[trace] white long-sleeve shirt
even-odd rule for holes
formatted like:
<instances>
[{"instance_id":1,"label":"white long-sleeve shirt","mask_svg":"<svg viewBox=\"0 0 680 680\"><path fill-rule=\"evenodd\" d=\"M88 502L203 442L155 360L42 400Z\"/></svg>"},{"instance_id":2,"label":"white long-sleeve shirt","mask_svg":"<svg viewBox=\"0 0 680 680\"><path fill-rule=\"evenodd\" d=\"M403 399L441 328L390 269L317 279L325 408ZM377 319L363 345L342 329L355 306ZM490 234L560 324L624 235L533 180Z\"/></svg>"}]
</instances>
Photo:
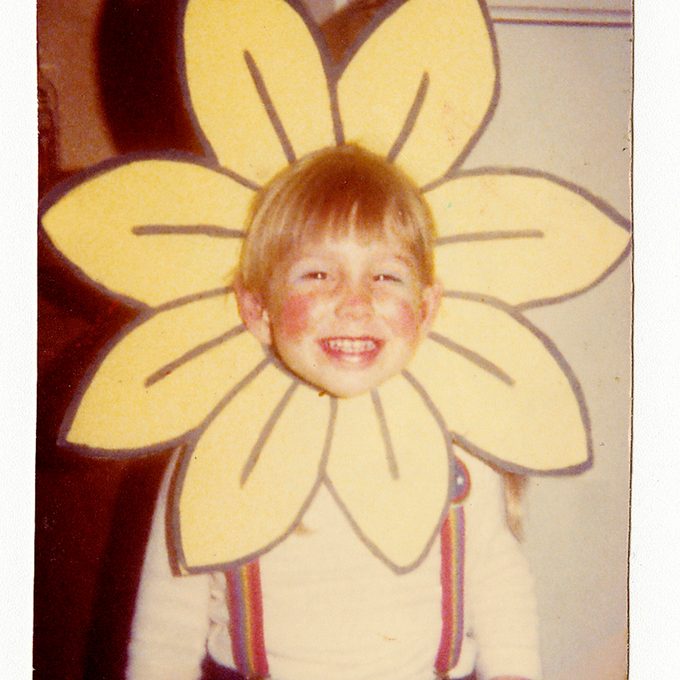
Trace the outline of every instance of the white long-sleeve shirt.
<instances>
[{"instance_id":1,"label":"white long-sleeve shirt","mask_svg":"<svg viewBox=\"0 0 680 680\"><path fill-rule=\"evenodd\" d=\"M302 526L260 559L266 652L272 680L423 680L434 677L433 667L441 633L440 545L437 538L421 565L407 574L396 574L364 546L323 485L303 518ZM450 677L463 677L476 669L481 679L505 675L540 680L535 602L532 581L526 561L506 525L500 477L484 463L460 450L456 452L470 473L471 487L465 506L464 638L460 658ZM220 664L233 667L223 573L177 576L171 573L166 542L165 517L169 477L167 473L158 498L141 578L129 652L127 680L197 680L206 650Z\"/></svg>"}]
</instances>

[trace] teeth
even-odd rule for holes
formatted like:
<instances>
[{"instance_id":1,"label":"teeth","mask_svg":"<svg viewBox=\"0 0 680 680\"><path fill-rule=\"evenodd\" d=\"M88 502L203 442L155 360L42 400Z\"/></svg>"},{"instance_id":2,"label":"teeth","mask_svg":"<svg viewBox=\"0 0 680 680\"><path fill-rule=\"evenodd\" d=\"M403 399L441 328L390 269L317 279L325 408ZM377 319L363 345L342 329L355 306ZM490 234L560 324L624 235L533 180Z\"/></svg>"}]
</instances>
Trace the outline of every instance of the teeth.
<instances>
[{"instance_id":1,"label":"teeth","mask_svg":"<svg viewBox=\"0 0 680 680\"><path fill-rule=\"evenodd\" d=\"M368 339L355 339L336 338L328 340L328 344L331 350L349 354L369 352L374 351L377 345L375 341Z\"/></svg>"}]
</instances>

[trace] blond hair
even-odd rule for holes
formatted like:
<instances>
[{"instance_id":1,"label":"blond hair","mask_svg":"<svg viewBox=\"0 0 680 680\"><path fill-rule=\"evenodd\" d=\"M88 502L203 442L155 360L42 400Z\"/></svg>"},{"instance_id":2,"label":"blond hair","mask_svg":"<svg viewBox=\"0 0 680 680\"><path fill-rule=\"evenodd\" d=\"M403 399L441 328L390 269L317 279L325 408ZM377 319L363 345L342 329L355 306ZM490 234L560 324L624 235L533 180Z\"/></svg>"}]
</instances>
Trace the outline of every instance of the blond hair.
<instances>
[{"instance_id":1,"label":"blond hair","mask_svg":"<svg viewBox=\"0 0 680 680\"><path fill-rule=\"evenodd\" d=\"M429 286L434 280L433 253L434 229L430 213L418 189L407 176L386 160L355 145L344 145L318 151L300 160L278 175L258 193L252 205L238 273L240 283L248 290L265 293L276 265L307 243L350 235L365 242L395 237L412 257L422 283Z\"/></svg>"}]
</instances>

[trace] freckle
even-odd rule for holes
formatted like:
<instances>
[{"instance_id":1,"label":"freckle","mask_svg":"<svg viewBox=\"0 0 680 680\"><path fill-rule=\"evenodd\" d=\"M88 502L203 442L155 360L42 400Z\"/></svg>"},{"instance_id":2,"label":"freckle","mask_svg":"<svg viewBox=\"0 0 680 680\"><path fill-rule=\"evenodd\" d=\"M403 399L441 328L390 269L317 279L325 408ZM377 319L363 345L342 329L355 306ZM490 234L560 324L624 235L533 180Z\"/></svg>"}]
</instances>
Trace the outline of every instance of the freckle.
<instances>
[{"instance_id":1,"label":"freckle","mask_svg":"<svg viewBox=\"0 0 680 680\"><path fill-rule=\"evenodd\" d=\"M309 300L304 296L294 296L287 299L284 304L281 311L282 323L281 329L284 334L289 337L297 337L306 330L308 324Z\"/></svg>"},{"instance_id":2,"label":"freckle","mask_svg":"<svg viewBox=\"0 0 680 680\"><path fill-rule=\"evenodd\" d=\"M400 304L394 319L393 329L399 336L412 338L416 335L417 327L416 314L412 306L409 303L405 302Z\"/></svg>"}]
</instances>

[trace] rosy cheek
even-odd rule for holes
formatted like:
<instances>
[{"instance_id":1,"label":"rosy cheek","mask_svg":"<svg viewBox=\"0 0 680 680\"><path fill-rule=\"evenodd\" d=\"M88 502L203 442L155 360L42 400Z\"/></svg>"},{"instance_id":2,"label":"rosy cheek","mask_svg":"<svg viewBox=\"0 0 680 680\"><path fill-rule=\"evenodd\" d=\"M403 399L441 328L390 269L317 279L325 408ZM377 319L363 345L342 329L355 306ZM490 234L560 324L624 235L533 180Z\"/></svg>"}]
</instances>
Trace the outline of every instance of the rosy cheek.
<instances>
[{"instance_id":1,"label":"rosy cheek","mask_svg":"<svg viewBox=\"0 0 680 680\"><path fill-rule=\"evenodd\" d=\"M408 301L399 301L393 303L393 308L389 317L389 324L392 331L395 335L408 341L413 341L417 338L419 325L419 315L417 310Z\"/></svg>"},{"instance_id":2,"label":"rosy cheek","mask_svg":"<svg viewBox=\"0 0 680 680\"><path fill-rule=\"evenodd\" d=\"M312 301L309 296L299 295L287 297L281 307L279 314L279 333L288 338L296 338L307 332L309 326L310 312Z\"/></svg>"}]
</instances>

